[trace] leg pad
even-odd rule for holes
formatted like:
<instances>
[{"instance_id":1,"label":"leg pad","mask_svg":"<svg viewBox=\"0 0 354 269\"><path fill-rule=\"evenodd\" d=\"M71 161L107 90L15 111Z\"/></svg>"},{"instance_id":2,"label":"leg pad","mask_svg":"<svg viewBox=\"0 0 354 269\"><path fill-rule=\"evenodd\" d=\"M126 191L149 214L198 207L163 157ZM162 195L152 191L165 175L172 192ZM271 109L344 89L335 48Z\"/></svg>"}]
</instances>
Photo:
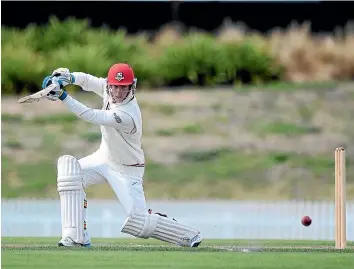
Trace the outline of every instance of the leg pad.
<instances>
[{"instance_id":1,"label":"leg pad","mask_svg":"<svg viewBox=\"0 0 354 269\"><path fill-rule=\"evenodd\" d=\"M138 213L134 213L126 219L121 231L128 234L141 238L153 238L174 244L182 246L191 246L192 241L195 237L199 236L199 232L195 229L179 223L166 217L161 216L157 214Z\"/></svg>"},{"instance_id":2,"label":"leg pad","mask_svg":"<svg viewBox=\"0 0 354 269\"><path fill-rule=\"evenodd\" d=\"M85 210L85 203L86 195L83 188L83 179L80 165L75 157L69 155L65 155L58 158L57 169L57 189L60 195L62 230L62 238L70 238L75 242L81 244L84 240Z\"/></svg>"}]
</instances>

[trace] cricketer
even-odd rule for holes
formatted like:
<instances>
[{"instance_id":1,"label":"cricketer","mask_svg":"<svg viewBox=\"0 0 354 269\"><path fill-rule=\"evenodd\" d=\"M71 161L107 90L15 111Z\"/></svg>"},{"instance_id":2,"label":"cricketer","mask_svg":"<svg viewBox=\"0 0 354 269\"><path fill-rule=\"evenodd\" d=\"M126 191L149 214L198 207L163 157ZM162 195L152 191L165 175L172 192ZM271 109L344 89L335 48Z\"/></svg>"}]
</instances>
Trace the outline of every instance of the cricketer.
<instances>
[{"instance_id":1,"label":"cricketer","mask_svg":"<svg viewBox=\"0 0 354 269\"><path fill-rule=\"evenodd\" d=\"M70 155L62 155L57 161L57 190L59 194L61 207L61 215L62 237L57 245L67 247L78 246L91 247L91 241L86 224L87 203L85 189L89 186L95 184L108 183L121 203L126 213L126 218L121 228L121 232L140 238L153 238L184 247L196 247L202 242L202 237L197 229L182 224L164 214L154 213L147 208L143 185L143 179L145 168L145 161L144 152L141 147L142 129L142 117L136 96L137 79L131 66L124 63L117 63L110 67L106 78L101 78L82 72L71 72L66 68L58 68L43 80L42 87L44 88L53 83L59 85L45 97L52 101L60 101L73 113L83 120L100 126L102 137L100 147L91 154L80 159ZM79 85L84 91L93 92L103 98L103 109L94 109L86 106L68 94L64 87L70 84Z\"/></svg>"}]
</instances>

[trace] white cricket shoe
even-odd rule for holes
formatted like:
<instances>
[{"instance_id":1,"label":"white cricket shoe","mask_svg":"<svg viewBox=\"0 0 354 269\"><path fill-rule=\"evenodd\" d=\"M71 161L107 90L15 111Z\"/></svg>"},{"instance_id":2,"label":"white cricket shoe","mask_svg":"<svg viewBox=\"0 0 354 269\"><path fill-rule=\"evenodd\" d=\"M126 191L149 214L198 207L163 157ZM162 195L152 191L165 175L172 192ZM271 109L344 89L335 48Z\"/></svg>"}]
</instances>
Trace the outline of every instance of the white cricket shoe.
<instances>
[{"instance_id":1,"label":"white cricket shoe","mask_svg":"<svg viewBox=\"0 0 354 269\"><path fill-rule=\"evenodd\" d=\"M91 246L91 242L90 237L86 231L84 237L84 242L82 243L78 243L73 240L69 237L64 238L62 239L58 242L58 246L71 247L89 247Z\"/></svg>"},{"instance_id":2,"label":"white cricket shoe","mask_svg":"<svg viewBox=\"0 0 354 269\"><path fill-rule=\"evenodd\" d=\"M193 247L198 247L199 245L202 241L202 238L199 234L197 235L193 238L192 237L190 246Z\"/></svg>"}]
</instances>

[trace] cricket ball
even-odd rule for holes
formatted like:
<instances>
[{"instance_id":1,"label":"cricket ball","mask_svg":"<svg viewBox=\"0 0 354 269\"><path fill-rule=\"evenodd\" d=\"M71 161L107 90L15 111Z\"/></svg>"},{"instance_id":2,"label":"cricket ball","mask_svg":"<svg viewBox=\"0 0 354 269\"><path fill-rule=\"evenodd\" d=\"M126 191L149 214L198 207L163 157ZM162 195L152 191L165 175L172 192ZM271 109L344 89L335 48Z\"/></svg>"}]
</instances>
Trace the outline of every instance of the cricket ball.
<instances>
[{"instance_id":1,"label":"cricket ball","mask_svg":"<svg viewBox=\"0 0 354 269\"><path fill-rule=\"evenodd\" d=\"M304 226L310 226L312 222L312 219L308 216L304 216L301 221Z\"/></svg>"}]
</instances>

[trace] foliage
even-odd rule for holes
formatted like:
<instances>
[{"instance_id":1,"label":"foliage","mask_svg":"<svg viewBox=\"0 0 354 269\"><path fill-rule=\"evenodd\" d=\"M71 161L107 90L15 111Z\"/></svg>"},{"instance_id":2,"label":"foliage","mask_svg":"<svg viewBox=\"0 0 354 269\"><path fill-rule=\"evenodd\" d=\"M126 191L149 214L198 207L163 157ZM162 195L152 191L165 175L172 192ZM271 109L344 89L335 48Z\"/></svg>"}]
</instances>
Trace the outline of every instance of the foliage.
<instances>
[{"instance_id":1,"label":"foliage","mask_svg":"<svg viewBox=\"0 0 354 269\"><path fill-rule=\"evenodd\" d=\"M158 42L150 42L144 35L129 36L122 30L113 30L105 27L99 28L91 28L87 20L68 19L64 21L60 21L53 16L47 25L41 26L30 25L24 30L2 27L2 92L7 94L38 90L44 77L52 72L55 68L66 67L73 71L78 71L90 73L96 76L105 76L110 65L117 62L129 62L133 67L139 80L139 84L151 87L192 85L207 86L218 84L263 83L282 78L283 68L268 51L258 45L256 40L248 39L229 42L221 42L217 37L202 33L187 33L185 37L169 46L162 45Z\"/></svg>"}]
</instances>

